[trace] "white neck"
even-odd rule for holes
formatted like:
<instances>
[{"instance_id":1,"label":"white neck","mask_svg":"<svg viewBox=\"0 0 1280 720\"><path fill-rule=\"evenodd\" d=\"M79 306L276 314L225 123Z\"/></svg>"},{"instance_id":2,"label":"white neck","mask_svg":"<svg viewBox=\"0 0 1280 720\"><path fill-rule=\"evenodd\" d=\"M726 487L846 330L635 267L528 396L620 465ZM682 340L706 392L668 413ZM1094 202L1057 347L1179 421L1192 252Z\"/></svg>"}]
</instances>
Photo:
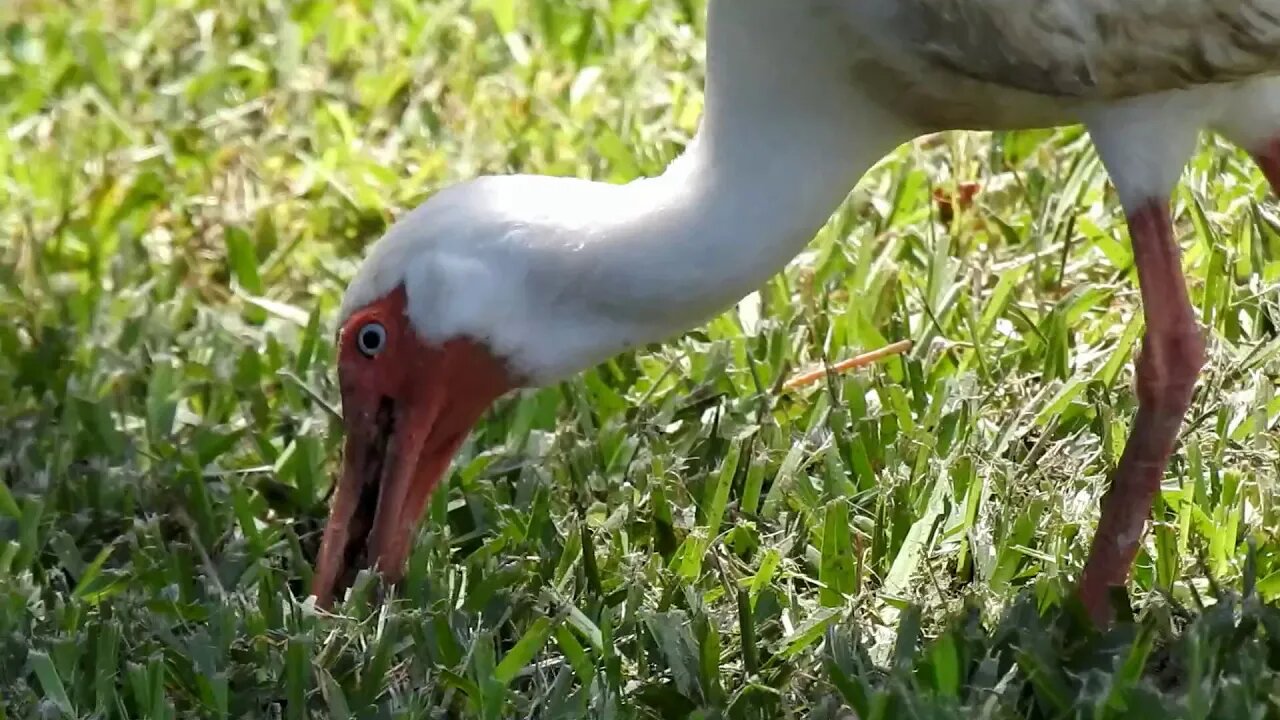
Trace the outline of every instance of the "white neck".
<instances>
[{"instance_id":1,"label":"white neck","mask_svg":"<svg viewBox=\"0 0 1280 720\"><path fill-rule=\"evenodd\" d=\"M744 67L728 72L709 67L706 110L699 132L683 154L660 176L610 188L609 217L600 219L580 248L591 271L574 277L575 291L618 329L617 346L598 349L604 355L634 345L665 340L714 316L762 285L806 246L871 165L914 134L899 122L875 108L821 92L823 87L795 87L793 97L758 97L758 93L725 87L726 79L744 78Z\"/></svg>"},{"instance_id":2,"label":"white neck","mask_svg":"<svg viewBox=\"0 0 1280 720\"><path fill-rule=\"evenodd\" d=\"M618 185L536 176L487 177L442 191L397 224L372 252L344 299L344 315L405 280L413 324L429 341L467 335L485 342L533 385L558 380L638 345L666 340L714 316L766 282L811 240L867 169L916 132L862 96L851 79L848 37L835 26L777 0L713 0L710 5L705 110L699 131L686 150L661 176ZM759 49L760 28L769 28L770 52Z\"/></svg>"},{"instance_id":3,"label":"white neck","mask_svg":"<svg viewBox=\"0 0 1280 720\"><path fill-rule=\"evenodd\" d=\"M735 127L730 123L716 123L712 114L687 150L664 174L619 187L620 205L636 207L636 215L617 218L611 227L596 229L601 242L588 244L584 251L599 250L595 272L582 291L609 305L610 316L629 316L650 331L631 340L637 343L661 340L708 319L762 285L808 244L866 170L901 140L884 133L860 135L849 122L836 129L813 124L804 130L799 115L776 127Z\"/></svg>"}]
</instances>

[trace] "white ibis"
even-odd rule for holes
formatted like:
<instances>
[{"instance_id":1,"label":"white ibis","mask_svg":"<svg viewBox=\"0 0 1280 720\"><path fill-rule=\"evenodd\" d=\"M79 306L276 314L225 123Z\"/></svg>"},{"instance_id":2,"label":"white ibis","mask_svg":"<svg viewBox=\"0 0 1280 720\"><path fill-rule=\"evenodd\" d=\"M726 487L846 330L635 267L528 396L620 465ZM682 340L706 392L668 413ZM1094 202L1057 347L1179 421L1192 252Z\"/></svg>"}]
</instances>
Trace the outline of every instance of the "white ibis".
<instances>
[{"instance_id":1,"label":"white ibis","mask_svg":"<svg viewBox=\"0 0 1280 720\"><path fill-rule=\"evenodd\" d=\"M555 382L639 344L662 341L707 320L765 282L807 244L869 167L900 144L934 131L1033 128L1083 123L1090 132L1127 215L1147 326L1136 366L1139 411L1109 489L1078 592L1097 621L1109 620L1109 587L1124 585L1204 359L1205 345L1185 288L1167 202L1202 129L1213 129L1251 154L1274 189L1280 190L1280 28L1279 0L709 0L707 25L705 115L686 151L661 175L621 185L530 175L482 177L444 189L394 224L373 247L348 288L341 311L338 367L346 434L344 466L321 547L313 586L319 605L329 605L357 564L374 564L392 583L400 578L416 522L463 437L488 405L511 389Z\"/></svg>"}]
</instances>

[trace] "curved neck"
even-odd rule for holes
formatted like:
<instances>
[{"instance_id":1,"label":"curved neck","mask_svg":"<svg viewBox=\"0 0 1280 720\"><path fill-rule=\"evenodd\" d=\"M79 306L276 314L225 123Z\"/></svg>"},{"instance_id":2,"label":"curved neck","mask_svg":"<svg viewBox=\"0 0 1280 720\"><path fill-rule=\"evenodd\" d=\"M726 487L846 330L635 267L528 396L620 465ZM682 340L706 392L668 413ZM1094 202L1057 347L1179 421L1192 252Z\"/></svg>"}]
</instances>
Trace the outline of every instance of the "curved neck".
<instances>
[{"instance_id":1,"label":"curved neck","mask_svg":"<svg viewBox=\"0 0 1280 720\"><path fill-rule=\"evenodd\" d=\"M603 251L592 261L594 280L610 317L629 317L636 343L656 341L685 330L726 309L784 267L813 238L864 173L883 156L917 133L862 94L850 74L850 41L839 25L775 0L714 0L709 4L705 110L698 133L683 154L661 175L617 188L620 214L607 220L596 236Z\"/></svg>"},{"instance_id":2,"label":"curved neck","mask_svg":"<svg viewBox=\"0 0 1280 720\"><path fill-rule=\"evenodd\" d=\"M528 213L545 219L536 262L526 262L526 284L537 289L531 296L547 300L530 311L538 316L506 343L533 369L530 376L543 380L575 372L626 349L668 339L710 319L762 285L805 247L871 165L918 132L864 95L852 73L856 58L846 26L779 0L709 0L705 109L699 130L685 152L661 175L620 186L578 181L540 182L543 188Z\"/></svg>"},{"instance_id":3,"label":"curved neck","mask_svg":"<svg viewBox=\"0 0 1280 720\"><path fill-rule=\"evenodd\" d=\"M614 320L627 319L630 344L661 341L709 319L765 283L811 241L865 172L882 157L906 139L906 132L870 108L860 108L830 121L831 115L796 107L794 111L733 113L724 107L731 98L709 95L707 112L699 132L683 154L661 175L618 187L618 207L628 209L598 232L600 255L592 259L593 277L586 278L598 309Z\"/></svg>"}]
</instances>

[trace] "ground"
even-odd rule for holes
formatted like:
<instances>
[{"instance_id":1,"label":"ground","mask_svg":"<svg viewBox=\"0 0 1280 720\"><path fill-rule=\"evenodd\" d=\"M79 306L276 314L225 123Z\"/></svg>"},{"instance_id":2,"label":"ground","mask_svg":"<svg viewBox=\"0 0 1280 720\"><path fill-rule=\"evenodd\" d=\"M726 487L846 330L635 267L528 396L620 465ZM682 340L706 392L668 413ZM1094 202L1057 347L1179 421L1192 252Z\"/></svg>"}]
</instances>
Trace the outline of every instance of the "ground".
<instances>
[{"instance_id":1,"label":"ground","mask_svg":"<svg viewBox=\"0 0 1280 720\"><path fill-rule=\"evenodd\" d=\"M1143 324L1124 218L1082 130L934 135L903 147L870 172L805 253L758 292L702 329L601 366L566 384L505 398L472 434L419 532L405 583L382 602L370 576L330 614L309 604L306 592L340 450L333 358L334 310L364 250L394 219L445 183L487 172L543 172L619 182L660 171L694 132L701 109L703 3L697 0L182 0L167 2L19 0L0 16L0 512L0 718L329 717L591 718L1098 717L1276 717L1280 686L1280 544L1277 540L1280 210L1244 153L1207 134L1172 201L1193 299L1210 336L1210 358L1124 604L1133 606L1108 633L1093 633L1069 598L1134 407L1131 365ZM911 353L790 391L780 387L793 373L901 340L914 341Z\"/></svg>"}]
</instances>

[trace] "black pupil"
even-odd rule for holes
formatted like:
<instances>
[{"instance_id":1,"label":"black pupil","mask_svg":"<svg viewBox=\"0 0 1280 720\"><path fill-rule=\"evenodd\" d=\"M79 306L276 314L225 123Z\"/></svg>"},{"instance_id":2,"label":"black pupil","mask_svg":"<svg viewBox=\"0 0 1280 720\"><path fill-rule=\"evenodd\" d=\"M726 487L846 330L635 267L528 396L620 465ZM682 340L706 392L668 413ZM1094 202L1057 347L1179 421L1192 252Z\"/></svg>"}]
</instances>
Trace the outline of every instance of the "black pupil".
<instances>
[{"instance_id":1,"label":"black pupil","mask_svg":"<svg viewBox=\"0 0 1280 720\"><path fill-rule=\"evenodd\" d=\"M381 342L379 333L375 330L371 328L366 328L361 335L361 345L367 351L372 352L377 351L380 347Z\"/></svg>"}]
</instances>

